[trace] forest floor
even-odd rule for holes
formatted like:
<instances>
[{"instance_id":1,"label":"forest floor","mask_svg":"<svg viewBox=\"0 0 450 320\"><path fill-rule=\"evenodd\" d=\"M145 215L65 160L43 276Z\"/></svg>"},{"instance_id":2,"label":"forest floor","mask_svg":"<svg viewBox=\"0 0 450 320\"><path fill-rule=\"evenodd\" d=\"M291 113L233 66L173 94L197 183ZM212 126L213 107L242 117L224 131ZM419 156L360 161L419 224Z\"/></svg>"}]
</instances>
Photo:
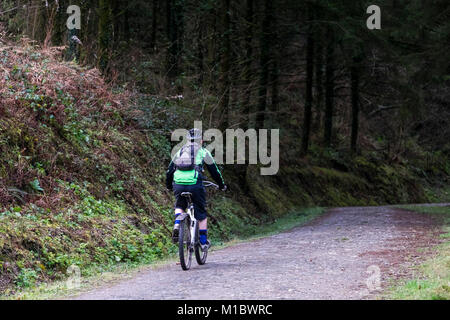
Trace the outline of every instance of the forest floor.
<instances>
[{"instance_id":1,"label":"forest floor","mask_svg":"<svg viewBox=\"0 0 450 320\"><path fill-rule=\"evenodd\" d=\"M433 255L436 247L446 241L440 220L434 216L406 210L391 206L379 207L351 207L331 209L323 215L304 225L272 236L241 243L211 252L205 266L194 265L189 271L183 271L174 261L157 267L142 270L130 279L124 280L71 297L77 299L266 299L375 299L383 298L383 294L399 281L413 277L415 273L415 267Z\"/></svg>"},{"instance_id":2,"label":"forest floor","mask_svg":"<svg viewBox=\"0 0 450 320\"><path fill-rule=\"evenodd\" d=\"M180 288L188 281L205 277L195 292L209 298L219 298L209 292L218 284L231 286L220 293L225 296L256 298L266 292L268 296L308 298L300 289L313 290L316 274L331 273L322 275L324 281L333 277L333 272L347 272L333 266L333 252L341 259L356 259L360 266L359 284L367 280L374 271L358 260L370 258L357 255L389 246L385 237L395 236L394 231L377 230L379 237L366 235L384 210L393 215L390 209L335 209L311 225L288 233L279 233L287 228L274 228L273 224L287 218L294 227L324 212L320 207L305 213L298 208L316 207L373 206L380 204L450 202L448 160L442 153L419 153L402 161L388 162L382 153L365 151L362 155L351 157L345 152L324 150L318 145L312 145L310 157L296 161L298 152L283 141L286 164L292 159L295 165L281 166L277 176L261 176L257 165L238 168L223 167L223 175L231 191L226 194L210 190L210 233L215 246L205 267L195 267L184 275L173 259L176 249L170 238L173 221L173 195L162 188L172 145L169 133L194 121L197 114L195 98L174 100L170 96L139 94L121 87L113 88L105 82L98 70L80 66L73 62L62 62L59 48L40 49L30 45L20 47L13 44L0 47L0 181L0 299L39 299L66 296L66 281L72 266L80 268L82 280L78 292L104 287L114 292L113 284L143 276L146 284L140 294L130 285L130 291L143 298L158 298L184 296ZM284 283L277 278L290 267L297 266L290 276L306 281L303 285L293 281L284 292L270 291ZM155 277L163 277L155 287L161 296L154 296L148 286L154 286ZM203 114L209 114L217 103L208 102ZM391 216L383 222L389 228L395 225ZM381 276L386 276L386 268L379 264ZM237 238L242 240L230 242L225 248L220 244ZM177 285L177 275L182 275L184 281ZM265 284L269 289L253 294ZM298 141L297 133L292 132L291 140ZM247 240L254 235L265 239ZM234 282L225 281L229 275Z\"/></svg>"}]
</instances>

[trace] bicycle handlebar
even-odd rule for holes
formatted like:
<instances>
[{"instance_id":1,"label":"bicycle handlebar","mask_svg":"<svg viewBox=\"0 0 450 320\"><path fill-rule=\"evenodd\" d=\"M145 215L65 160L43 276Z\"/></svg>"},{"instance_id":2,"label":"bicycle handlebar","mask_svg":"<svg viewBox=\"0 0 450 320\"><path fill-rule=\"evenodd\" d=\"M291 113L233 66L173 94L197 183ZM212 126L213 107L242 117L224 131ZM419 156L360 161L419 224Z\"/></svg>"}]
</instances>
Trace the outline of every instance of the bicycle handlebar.
<instances>
[{"instance_id":1,"label":"bicycle handlebar","mask_svg":"<svg viewBox=\"0 0 450 320\"><path fill-rule=\"evenodd\" d=\"M214 187L215 189L219 189L219 186L216 184L210 181L203 181L203 186L208 187Z\"/></svg>"}]
</instances>

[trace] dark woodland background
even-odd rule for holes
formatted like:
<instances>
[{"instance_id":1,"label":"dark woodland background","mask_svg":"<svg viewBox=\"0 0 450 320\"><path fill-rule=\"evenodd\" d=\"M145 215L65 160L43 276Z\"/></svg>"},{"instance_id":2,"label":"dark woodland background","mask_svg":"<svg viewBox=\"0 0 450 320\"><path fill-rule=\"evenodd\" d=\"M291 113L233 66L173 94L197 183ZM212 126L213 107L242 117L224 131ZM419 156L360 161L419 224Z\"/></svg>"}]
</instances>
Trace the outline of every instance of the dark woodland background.
<instances>
[{"instance_id":1,"label":"dark woodland background","mask_svg":"<svg viewBox=\"0 0 450 320\"><path fill-rule=\"evenodd\" d=\"M298 207L361 205L448 201L450 197L450 3L446 0L429 1L419 0L336 1L314 0L205 0L131 1L1 0L0 5L0 220L0 291L42 279L60 278L68 266L74 263L84 267L106 263L147 261L171 253L172 196L164 189L164 176L171 150L170 134L173 129L193 126L193 120L203 120L204 128L280 128L280 172L274 177L260 177L258 166L232 165L221 167L231 190L226 196L211 192L211 234L221 240L251 232L251 226L267 223ZM81 7L81 30L67 31L67 9L72 3ZM368 7L373 4L381 7L381 30L369 30L366 25Z\"/></svg>"}]
</instances>

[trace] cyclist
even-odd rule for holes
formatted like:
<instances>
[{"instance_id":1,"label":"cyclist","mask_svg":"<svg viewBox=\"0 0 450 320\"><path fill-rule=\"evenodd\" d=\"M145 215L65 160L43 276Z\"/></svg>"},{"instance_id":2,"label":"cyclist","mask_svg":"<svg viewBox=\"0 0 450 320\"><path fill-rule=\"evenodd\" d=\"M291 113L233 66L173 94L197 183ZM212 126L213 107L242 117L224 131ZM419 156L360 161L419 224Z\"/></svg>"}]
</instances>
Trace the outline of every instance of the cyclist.
<instances>
[{"instance_id":1,"label":"cyclist","mask_svg":"<svg viewBox=\"0 0 450 320\"><path fill-rule=\"evenodd\" d=\"M187 207L187 199L180 194L186 192L192 193L192 200L194 207L195 218L199 221L199 240L202 251L209 249L211 244L207 237L206 191L203 185L203 167L205 164L212 177L218 185L220 190L225 191L227 187L224 182L223 178L210 152L206 149L202 147L203 143L202 134L201 130L195 128L190 130L187 135L188 142L179 150L170 163L166 175L166 186L168 190L173 190L176 199L175 206L175 222L172 236L174 243L178 242L179 229L180 223L177 217L184 213Z\"/></svg>"}]
</instances>

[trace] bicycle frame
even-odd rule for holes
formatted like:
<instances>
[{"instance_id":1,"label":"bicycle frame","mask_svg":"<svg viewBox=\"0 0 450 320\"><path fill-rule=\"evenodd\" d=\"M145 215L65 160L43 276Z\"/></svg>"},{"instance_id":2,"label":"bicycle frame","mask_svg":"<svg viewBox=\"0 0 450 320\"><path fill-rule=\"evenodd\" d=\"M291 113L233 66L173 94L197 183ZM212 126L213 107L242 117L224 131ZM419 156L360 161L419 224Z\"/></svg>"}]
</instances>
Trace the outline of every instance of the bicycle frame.
<instances>
[{"instance_id":1,"label":"bicycle frame","mask_svg":"<svg viewBox=\"0 0 450 320\"><path fill-rule=\"evenodd\" d=\"M190 226L190 231L191 239L190 250L193 250L198 239L196 239L197 235L196 233L196 229L198 222L196 218L195 218L193 202L190 196L187 197L188 204L187 209L185 213L181 215L180 220L184 220L188 215L190 218L191 223ZM214 187L218 189L217 185L209 181L204 181L204 186L207 187Z\"/></svg>"},{"instance_id":2,"label":"bicycle frame","mask_svg":"<svg viewBox=\"0 0 450 320\"><path fill-rule=\"evenodd\" d=\"M192 201L190 197L188 197L188 206L186 214L190 217L190 229L191 239L190 250L193 250L195 246L195 242L197 241L196 236L196 227L198 222L194 214L194 209Z\"/></svg>"},{"instance_id":3,"label":"bicycle frame","mask_svg":"<svg viewBox=\"0 0 450 320\"><path fill-rule=\"evenodd\" d=\"M187 207L184 213L181 214L178 218L181 224L180 227L179 247L180 263L183 270L189 270L191 265L193 251L195 251L196 260L199 265L205 264L208 250L202 250L199 241L199 223L194 214L194 205L192 199L192 192L182 192L181 196L185 197L187 201ZM205 187L219 187L215 184L207 181L204 184ZM186 243L184 239L186 235L190 235L190 240ZM189 225L188 223L187 217L189 217ZM189 231L186 229L189 228Z\"/></svg>"}]
</instances>

